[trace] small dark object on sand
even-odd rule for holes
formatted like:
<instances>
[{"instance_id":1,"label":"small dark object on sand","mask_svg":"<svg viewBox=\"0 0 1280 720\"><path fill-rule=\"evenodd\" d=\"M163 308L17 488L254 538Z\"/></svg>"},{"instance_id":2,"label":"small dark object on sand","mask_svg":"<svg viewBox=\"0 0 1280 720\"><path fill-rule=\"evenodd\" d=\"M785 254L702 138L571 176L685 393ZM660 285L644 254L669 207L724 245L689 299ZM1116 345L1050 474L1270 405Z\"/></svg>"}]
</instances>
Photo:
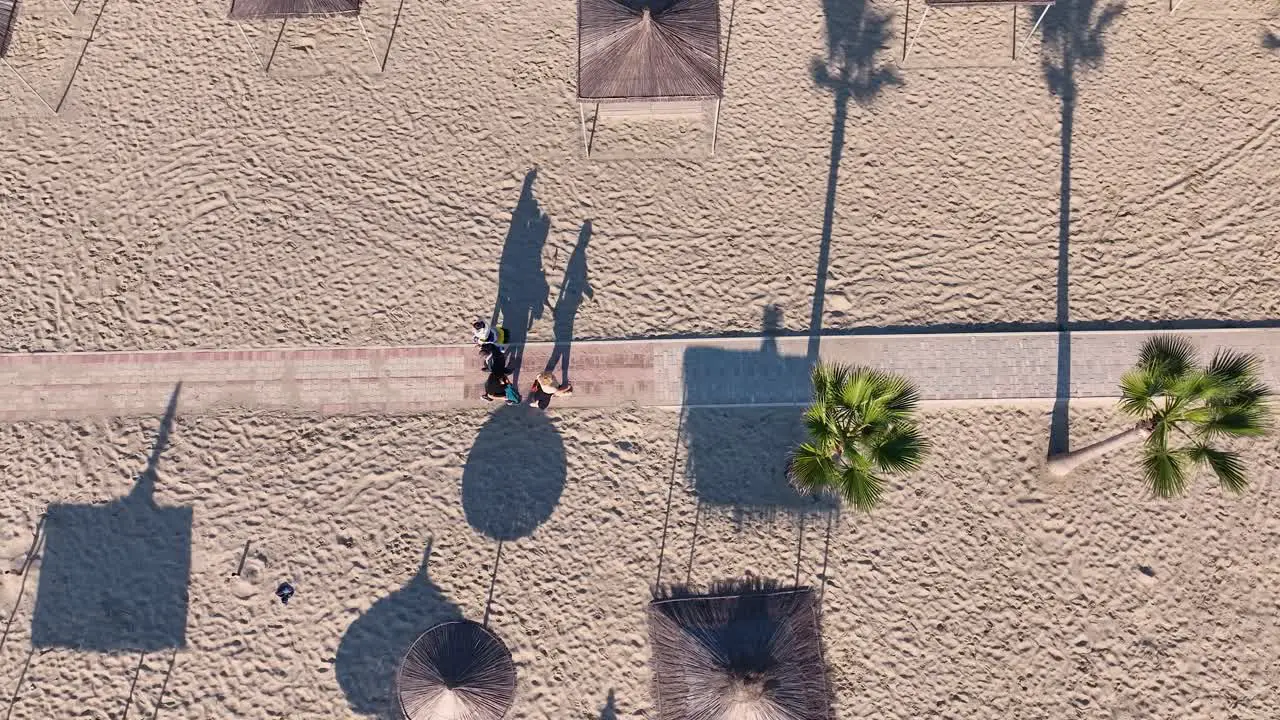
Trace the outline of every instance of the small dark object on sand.
<instances>
[{"instance_id":1,"label":"small dark object on sand","mask_svg":"<svg viewBox=\"0 0 1280 720\"><path fill-rule=\"evenodd\" d=\"M1139 565L1138 568L1140 572L1149 577L1154 577L1155 573L1154 569L1152 567L1145 565Z\"/></svg>"},{"instance_id":2,"label":"small dark object on sand","mask_svg":"<svg viewBox=\"0 0 1280 720\"><path fill-rule=\"evenodd\" d=\"M294 587L288 582L283 582L276 588L275 595L280 598L282 604L288 604L289 601L295 593Z\"/></svg>"}]
</instances>

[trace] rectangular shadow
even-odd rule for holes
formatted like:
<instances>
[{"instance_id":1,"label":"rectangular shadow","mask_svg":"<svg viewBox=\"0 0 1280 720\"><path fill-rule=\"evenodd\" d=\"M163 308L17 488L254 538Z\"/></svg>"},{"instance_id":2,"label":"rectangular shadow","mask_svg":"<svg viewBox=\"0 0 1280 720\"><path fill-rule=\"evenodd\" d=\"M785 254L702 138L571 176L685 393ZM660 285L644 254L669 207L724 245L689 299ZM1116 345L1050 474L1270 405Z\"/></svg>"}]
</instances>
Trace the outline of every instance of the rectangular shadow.
<instances>
[{"instance_id":1,"label":"rectangular shadow","mask_svg":"<svg viewBox=\"0 0 1280 720\"><path fill-rule=\"evenodd\" d=\"M50 505L46 522L46 544L42 559L32 626L32 644L39 648L70 648L106 652L148 652L185 646L193 512L190 507L158 507L133 494L104 505Z\"/></svg>"},{"instance_id":2,"label":"rectangular shadow","mask_svg":"<svg viewBox=\"0 0 1280 720\"><path fill-rule=\"evenodd\" d=\"M684 357L684 400L687 410L683 436L687 447L686 474L699 500L710 505L728 507L740 514L823 511L835 506L829 499L813 498L796 492L787 481L786 469L788 454L806 437L801 414L810 394L810 361L804 356L779 356L771 338L766 338L760 351L742 351L700 347L688 348ZM772 403L775 407L742 407Z\"/></svg>"}]
</instances>

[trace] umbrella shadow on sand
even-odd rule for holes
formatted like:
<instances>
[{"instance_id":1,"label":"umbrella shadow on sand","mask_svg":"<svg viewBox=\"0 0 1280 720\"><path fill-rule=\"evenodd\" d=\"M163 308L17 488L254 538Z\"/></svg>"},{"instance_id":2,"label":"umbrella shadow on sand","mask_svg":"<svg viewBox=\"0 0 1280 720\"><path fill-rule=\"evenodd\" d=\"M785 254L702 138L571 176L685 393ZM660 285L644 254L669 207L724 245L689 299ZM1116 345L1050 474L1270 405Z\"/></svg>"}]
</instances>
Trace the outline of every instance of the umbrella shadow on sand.
<instances>
[{"instance_id":1,"label":"umbrella shadow on sand","mask_svg":"<svg viewBox=\"0 0 1280 720\"><path fill-rule=\"evenodd\" d=\"M524 406L504 406L496 410L481 428L468 455L462 476L462 502L466 518L471 527L488 537L501 542L517 540L530 535L551 516L559 503L566 479L566 460L564 444L559 432L547 415Z\"/></svg>"},{"instance_id":2,"label":"umbrella shadow on sand","mask_svg":"<svg viewBox=\"0 0 1280 720\"><path fill-rule=\"evenodd\" d=\"M129 495L107 503L90 505L50 504L44 526L46 542L41 565L32 624L32 644L38 648L60 647L109 653L144 652L185 647L193 513L192 507L159 507L154 500L159 460L168 442L177 407L180 384L173 391L148 462Z\"/></svg>"},{"instance_id":3,"label":"umbrella shadow on sand","mask_svg":"<svg viewBox=\"0 0 1280 720\"><path fill-rule=\"evenodd\" d=\"M414 641L423 633L442 622L461 619L460 611L429 578L429 565L432 545L429 539L419 570L402 588L379 600L349 626L339 645L335 662L335 674L352 710L364 715L395 720L399 716L395 695L395 678L398 665Z\"/></svg>"},{"instance_id":4,"label":"umbrella shadow on sand","mask_svg":"<svg viewBox=\"0 0 1280 720\"><path fill-rule=\"evenodd\" d=\"M781 308L769 305L764 312L764 339L759 350L738 350L699 346L687 348L684 357L684 392L685 416L682 435L687 447L686 472L692 488L701 503L730 508L738 518L758 514L770 515L780 511L799 513L826 511L834 506L829 498L804 496L793 489L786 478L786 455L805 438L801 408L810 396L811 360L804 355L781 355L775 338L782 326Z\"/></svg>"}]
</instances>

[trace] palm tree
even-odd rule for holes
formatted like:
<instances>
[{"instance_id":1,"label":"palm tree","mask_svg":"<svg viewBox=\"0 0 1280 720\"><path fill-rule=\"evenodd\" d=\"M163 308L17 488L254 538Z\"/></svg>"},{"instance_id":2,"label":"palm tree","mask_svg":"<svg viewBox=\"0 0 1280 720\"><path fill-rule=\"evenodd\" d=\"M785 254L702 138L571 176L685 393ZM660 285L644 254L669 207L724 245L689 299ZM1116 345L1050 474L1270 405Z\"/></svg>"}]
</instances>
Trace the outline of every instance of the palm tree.
<instances>
[{"instance_id":1,"label":"palm tree","mask_svg":"<svg viewBox=\"0 0 1280 720\"><path fill-rule=\"evenodd\" d=\"M1262 436L1269 428L1268 388L1259 380L1260 360L1255 355L1219 350L1207 366L1199 366L1193 345L1183 337L1155 336L1143 344L1137 365L1122 376L1120 411L1138 421L1132 428L1080 450L1049 459L1048 472L1062 477L1079 465L1135 440L1143 440L1143 472L1145 480L1155 496L1166 498L1181 496L1194 469L1209 467L1225 490L1240 494L1247 486L1244 465L1238 453L1213 447L1213 442L1225 438Z\"/></svg>"},{"instance_id":2,"label":"palm tree","mask_svg":"<svg viewBox=\"0 0 1280 720\"><path fill-rule=\"evenodd\" d=\"M918 403L918 392L906 379L869 368L817 363L812 372L813 400L804 417L810 440L792 451L788 464L788 477L798 491L813 494L832 491L859 510L869 511L878 505L885 490L885 474L909 472L918 468L928 447L915 422L913 415Z\"/></svg>"}]
</instances>

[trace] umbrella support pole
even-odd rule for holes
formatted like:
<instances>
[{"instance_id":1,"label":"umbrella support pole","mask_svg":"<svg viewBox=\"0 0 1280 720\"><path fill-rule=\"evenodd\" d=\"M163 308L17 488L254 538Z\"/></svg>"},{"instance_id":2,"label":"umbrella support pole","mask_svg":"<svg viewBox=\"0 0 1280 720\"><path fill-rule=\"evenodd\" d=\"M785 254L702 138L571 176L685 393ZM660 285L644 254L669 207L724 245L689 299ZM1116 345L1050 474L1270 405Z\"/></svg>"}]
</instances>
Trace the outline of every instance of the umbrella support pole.
<instances>
[{"instance_id":1,"label":"umbrella support pole","mask_svg":"<svg viewBox=\"0 0 1280 720\"><path fill-rule=\"evenodd\" d=\"M712 131L711 150L711 154L714 155L716 150L720 112L720 108L722 100L721 98L717 98L713 113Z\"/></svg>"},{"instance_id":2,"label":"umbrella support pole","mask_svg":"<svg viewBox=\"0 0 1280 720\"><path fill-rule=\"evenodd\" d=\"M689 557L686 569L685 586L689 585L691 581L691 576L697 544L698 531L702 514L701 510L702 506L701 498L699 498L695 509L695 516L692 536L691 541Z\"/></svg>"},{"instance_id":3,"label":"umbrella support pole","mask_svg":"<svg viewBox=\"0 0 1280 720\"><path fill-rule=\"evenodd\" d=\"M42 547L44 536L43 530L47 514L42 514L36 528L31 546L24 560L20 573L21 579L17 598L6 623L3 634L0 638L0 650L3 649L22 600L29 575L28 571Z\"/></svg>"},{"instance_id":4,"label":"umbrella support pole","mask_svg":"<svg viewBox=\"0 0 1280 720\"><path fill-rule=\"evenodd\" d=\"M662 574L673 497L677 474L677 465L679 458L680 445L686 413L682 408L678 424L670 476L662 536L654 589L661 587Z\"/></svg>"},{"instance_id":5,"label":"umbrella support pole","mask_svg":"<svg viewBox=\"0 0 1280 720\"><path fill-rule=\"evenodd\" d=\"M494 567L485 608L482 625L487 628L489 624L490 612L495 590L498 571L500 565L503 545L503 541L499 540L498 544Z\"/></svg>"},{"instance_id":6,"label":"umbrella support pole","mask_svg":"<svg viewBox=\"0 0 1280 720\"><path fill-rule=\"evenodd\" d=\"M404 4L404 0L400 0L398 6L396 14L385 51L380 64L380 72L385 72L385 70L393 42L400 22L401 14Z\"/></svg>"},{"instance_id":7,"label":"umbrella support pole","mask_svg":"<svg viewBox=\"0 0 1280 720\"><path fill-rule=\"evenodd\" d=\"M282 22L281 26L274 43L270 54L264 66L264 73L269 74L270 68L273 61L283 34L287 26L288 18L285 18Z\"/></svg>"},{"instance_id":8,"label":"umbrella support pole","mask_svg":"<svg viewBox=\"0 0 1280 720\"><path fill-rule=\"evenodd\" d=\"M103 4L100 8L82 48L72 69L71 74L60 98L54 108L55 114L59 112L69 93L80 68L87 51L95 36L96 30L110 0L104 0ZM80 6L77 4L76 9Z\"/></svg>"},{"instance_id":9,"label":"umbrella support pole","mask_svg":"<svg viewBox=\"0 0 1280 720\"><path fill-rule=\"evenodd\" d=\"M32 658L36 651L33 645L29 650L10 699L5 717L5 720L9 720L12 715L14 707L16 703L30 665Z\"/></svg>"},{"instance_id":10,"label":"umbrella support pole","mask_svg":"<svg viewBox=\"0 0 1280 720\"><path fill-rule=\"evenodd\" d=\"M4 63L27 89L53 114L57 115L57 112L31 84L26 79L20 72L9 63L7 59L0 58Z\"/></svg>"},{"instance_id":11,"label":"umbrella support pole","mask_svg":"<svg viewBox=\"0 0 1280 720\"><path fill-rule=\"evenodd\" d=\"M128 716L129 710L133 703L133 699L138 679L140 675L145 658L146 653L142 651L139 655L139 660L134 673L124 707L120 716L120 720L126 720Z\"/></svg>"}]
</instances>

